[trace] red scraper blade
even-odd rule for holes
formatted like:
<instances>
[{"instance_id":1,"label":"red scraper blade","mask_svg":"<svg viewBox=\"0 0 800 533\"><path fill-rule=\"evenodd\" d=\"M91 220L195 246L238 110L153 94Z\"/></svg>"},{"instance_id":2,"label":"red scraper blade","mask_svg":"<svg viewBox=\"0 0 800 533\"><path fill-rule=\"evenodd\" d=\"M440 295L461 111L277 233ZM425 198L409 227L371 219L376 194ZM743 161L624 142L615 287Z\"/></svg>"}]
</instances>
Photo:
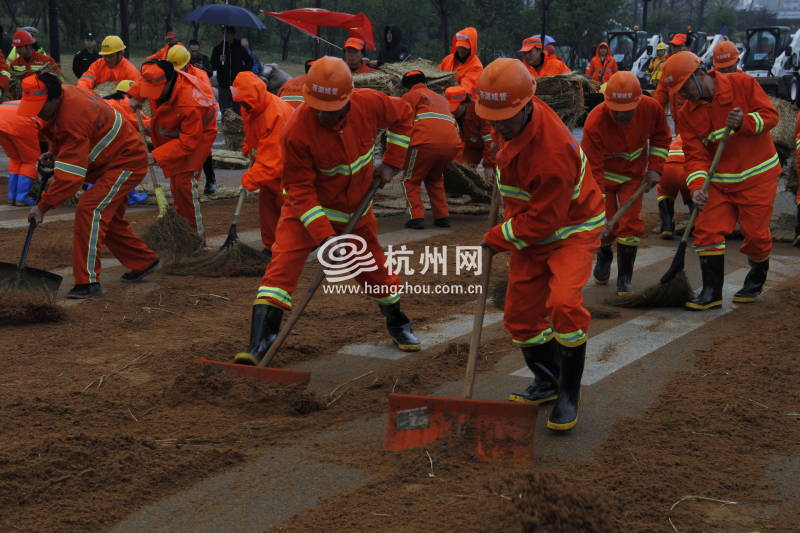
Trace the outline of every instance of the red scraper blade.
<instances>
[{"instance_id":1,"label":"red scraper blade","mask_svg":"<svg viewBox=\"0 0 800 533\"><path fill-rule=\"evenodd\" d=\"M222 370L233 374L242 377L254 379L261 382L270 383L279 383L293 385L306 385L310 380L310 372L305 371L236 364L234 363L211 360L196 357L195 362L214 366Z\"/></svg>"}]
</instances>

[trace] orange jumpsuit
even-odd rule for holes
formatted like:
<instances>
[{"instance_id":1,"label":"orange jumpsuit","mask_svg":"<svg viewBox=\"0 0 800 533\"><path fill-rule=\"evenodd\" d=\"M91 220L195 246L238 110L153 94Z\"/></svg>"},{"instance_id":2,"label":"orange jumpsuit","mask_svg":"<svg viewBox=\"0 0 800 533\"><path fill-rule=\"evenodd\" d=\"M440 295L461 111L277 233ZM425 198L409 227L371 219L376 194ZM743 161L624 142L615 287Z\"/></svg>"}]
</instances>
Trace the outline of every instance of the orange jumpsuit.
<instances>
[{"instance_id":1,"label":"orange jumpsuit","mask_svg":"<svg viewBox=\"0 0 800 533\"><path fill-rule=\"evenodd\" d=\"M661 174L667 157L671 138L668 124L662 106L649 96L643 95L634 115L628 124L622 125L616 122L604 102L594 108L589 114L585 122L582 146L591 167L595 179L605 194L605 209L610 219L617 209L631 197L639 187L646 172L652 170ZM619 244L637 247L644 232L644 224L641 216L642 196L622 216L603 244L610 244L615 238Z\"/></svg>"},{"instance_id":2,"label":"orange jumpsuit","mask_svg":"<svg viewBox=\"0 0 800 533\"><path fill-rule=\"evenodd\" d=\"M291 105L295 109L304 103L303 88L306 78L306 74L298 76L287 81L281 88L278 93L280 98Z\"/></svg>"},{"instance_id":3,"label":"orange jumpsuit","mask_svg":"<svg viewBox=\"0 0 800 533\"><path fill-rule=\"evenodd\" d=\"M438 68L444 71L455 71L456 80L469 94L475 96L477 89L478 80L483 70L483 66L478 56L478 37L477 30L472 27L468 27L459 31L452 39L451 53L442 60ZM470 41L470 54L464 63L455 58L456 46L456 42L461 39Z\"/></svg>"},{"instance_id":4,"label":"orange jumpsuit","mask_svg":"<svg viewBox=\"0 0 800 533\"><path fill-rule=\"evenodd\" d=\"M29 61L25 61L20 54L10 63L10 71L15 74L19 75L28 71L36 72L41 70L48 64L53 66L60 72L60 68L53 58L44 54L34 51Z\"/></svg>"},{"instance_id":5,"label":"orange jumpsuit","mask_svg":"<svg viewBox=\"0 0 800 533\"><path fill-rule=\"evenodd\" d=\"M163 47L151 55L147 57L147 60L167 60L167 55L172 45L166 44ZM176 43L182 45L181 41Z\"/></svg>"},{"instance_id":6,"label":"orange jumpsuit","mask_svg":"<svg viewBox=\"0 0 800 533\"><path fill-rule=\"evenodd\" d=\"M42 121L36 117L24 117L17 114L20 101L8 101L0 105L0 145L9 159L8 175L9 179L8 194L8 203L27 203L25 199L31 186L28 181L36 179L37 173L37 163L40 153L40 148L38 140ZM27 179L24 185L18 190L19 176Z\"/></svg>"},{"instance_id":7,"label":"orange jumpsuit","mask_svg":"<svg viewBox=\"0 0 800 533\"><path fill-rule=\"evenodd\" d=\"M11 76L8 63L5 56L0 49L0 90L5 91L8 87L10 82Z\"/></svg>"},{"instance_id":8,"label":"orange jumpsuit","mask_svg":"<svg viewBox=\"0 0 800 533\"><path fill-rule=\"evenodd\" d=\"M565 73L570 73L571 71L562 60L555 56L545 53L544 54L544 59L541 65L537 68L532 66L525 61L522 61L530 73L532 77L536 78L548 76L552 76Z\"/></svg>"},{"instance_id":9,"label":"orange jumpsuit","mask_svg":"<svg viewBox=\"0 0 800 533\"><path fill-rule=\"evenodd\" d=\"M125 217L125 211L128 193L144 179L147 169L147 155L138 132L115 111L94 93L70 85L63 85L63 100L56 115L45 124L41 134L49 141L55 157L54 176L38 205L43 212L47 212L75 195L84 182L95 185L81 196L76 208L72 248L73 256L73 272L76 284L99 283L101 274L100 251L105 243L114 256L131 271L141 271L154 263L158 258L133 231Z\"/></svg>"},{"instance_id":10,"label":"orange jumpsuit","mask_svg":"<svg viewBox=\"0 0 800 533\"><path fill-rule=\"evenodd\" d=\"M130 105L130 97L126 95L121 99L117 100L111 99L103 100L114 109L120 113L124 119L128 122L138 131L138 121L135 113ZM144 129L149 131L151 119L148 115L142 113L141 116Z\"/></svg>"},{"instance_id":11,"label":"orange jumpsuit","mask_svg":"<svg viewBox=\"0 0 800 533\"><path fill-rule=\"evenodd\" d=\"M410 219L424 218L425 209L421 195L421 186L424 182L429 197L434 218L439 219L446 218L449 214L444 185L444 171L450 163L460 153L462 143L447 101L444 97L430 90L424 84L420 83L413 86L401 98L412 106L415 117L409 152L406 163L403 183Z\"/></svg>"},{"instance_id":12,"label":"orange jumpsuit","mask_svg":"<svg viewBox=\"0 0 800 533\"><path fill-rule=\"evenodd\" d=\"M598 45L595 56L590 61L585 72L586 76L600 83L607 82L613 74L619 70L618 65L611 53L607 43L603 42ZM600 56L600 48L605 45L608 50L605 60L602 60Z\"/></svg>"},{"instance_id":13,"label":"orange jumpsuit","mask_svg":"<svg viewBox=\"0 0 800 533\"><path fill-rule=\"evenodd\" d=\"M176 210L200 236L204 236L202 216L200 209L199 192L197 179L217 135L217 105L201 80L180 70L169 99L165 102L149 99L153 116L151 122L151 136L155 148L152 153L164 173L170 180L170 188Z\"/></svg>"},{"instance_id":14,"label":"orange jumpsuit","mask_svg":"<svg viewBox=\"0 0 800 533\"><path fill-rule=\"evenodd\" d=\"M498 154L498 187L504 203L504 222L490 229L482 239L495 251L511 251L504 317L504 322L515 343L524 346L544 344L554 338L562 345L572 347L585 343L591 316L583 304L582 289L589 279L595 250L599 244L599 234L605 222L601 190L595 182L580 148L556 113L535 96L532 120L517 137L503 144Z\"/></svg>"},{"instance_id":15,"label":"orange jumpsuit","mask_svg":"<svg viewBox=\"0 0 800 533\"><path fill-rule=\"evenodd\" d=\"M491 127L487 121L479 117L475 111L475 102L469 100L465 113L457 123L463 144L463 150L455 159L475 168L483 159L483 166L489 168L495 165L495 148L492 137Z\"/></svg>"},{"instance_id":16,"label":"orange jumpsuit","mask_svg":"<svg viewBox=\"0 0 800 533\"><path fill-rule=\"evenodd\" d=\"M140 72L129 60L123 57L117 65L110 68L102 57L93 62L77 82L77 86L89 89L94 89L97 85L111 81L117 82L125 80L137 81L140 77Z\"/></svg>"},{"instance_id":17,"label":"orange jumpsuit","mask_svg":"<svg viewBox=\"0 0 800 533\"><path fill-rule=\"evenodd\" d=\"M767 95L753 77L743 73L709 73L717 83L712 101L687 101L681 109L678 131L683 141L688 188L693 192L700 189L708 176L708 171L718 143L724 132L728 113L736 107L741 108L745 115L740 129L731 135L708 191L708 200L697 219L694 235L695 250L701 255L723 255L726 249L725 236L733 232L738 219L744 238L740 251L756 263L768 259L772 246L770 224L778 177L781 171L780 162L769 132L778 122L778 114Z\"/></svg>"},{"instance_id":18,"label":"orange jumpsuit","mask_svg":"<svg viewBox=\"0 0 800 533\"><path fill-rule=\"evenodd\" d=\"M233 100L244 104L241 109L246 137L243 144L242 152L249 156L252 151L256 152L253 164L242 176L242 185L249 191L259 190L259 210L262 241L265 249L270 250L275 240L275 231L283 203L281 180L283 172L283 152L281 144L281 132L294 111L290 105L268 91L262 80L249 70L237 74L233 84L234 93Z\"/></svg>"},{"instance_id":19,"label":"orange jumpsuit","mask_svg":"<svg viewBox=\"0 0 800 533\"><path fill-rule=\"evenodd\" d=\"M283 184L287 192L278 225L272 259L261 281L256 302L291 310L291 296L309 253L326 239L340 233L374 181L373 159L376 130L387 129L387 146L382 162L398 169L402 168L412 132L413 113L409 105L401 100L370 89L355 89L345 118L333 128L321 126L312 108L303 106L294 112L283 132L284 160ZM369 287L375 301L383 305L395 304L400 298L398 277L388 272L385 256L377 236L377 222L370 208L352 231L366 242L366 252L371 252L378 270L362 272L355 278L359 285Z\"/></svg>"},{"instance_id":20,"label":"orange jumpsuit","mask_svg":"<svg viewBox=\"0 0 800 533\"><path fill-rule=\"evenodd\" d=\"M691 200L691 195L686 184L686 180L685 159L683 149L683 144L680 136L676 136L669 148L669 155L664 165L664 169L657 187L657 198L659 202L664 199L675 199L680 194L685 205L688 205Z\"/></svg>"}]
</instances>

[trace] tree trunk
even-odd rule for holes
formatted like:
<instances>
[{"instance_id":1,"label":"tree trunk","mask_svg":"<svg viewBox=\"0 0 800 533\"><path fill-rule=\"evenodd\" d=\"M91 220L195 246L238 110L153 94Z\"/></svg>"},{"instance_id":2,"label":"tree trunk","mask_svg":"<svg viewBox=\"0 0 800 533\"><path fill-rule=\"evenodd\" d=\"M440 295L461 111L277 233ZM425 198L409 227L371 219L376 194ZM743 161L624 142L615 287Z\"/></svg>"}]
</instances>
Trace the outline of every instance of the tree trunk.
<instances>
[{"instance_id":1,"label":"tree trunk","mask_svg":"<svg viewBox=\"0 0 800 533\"><path fill-rule=\"evenodd\" d=\"M124 53L125 57L129 56L130 43L129 34L129 15L128 0L119 0L119 13L120 31L119 36L126 45Z\"/></svg>"},{"instance_id":2,"label":"tree trunk","mask_svg":"<svg viewBox=\"0 0 800 533\"><path fill-rule=\"evenodd\" d=\"M58 0L49 0L49 17L50 35L49 52L51 57L58 63L60 63L60 48L59 25L59 11Z\"/></svg>"}]
</instances>

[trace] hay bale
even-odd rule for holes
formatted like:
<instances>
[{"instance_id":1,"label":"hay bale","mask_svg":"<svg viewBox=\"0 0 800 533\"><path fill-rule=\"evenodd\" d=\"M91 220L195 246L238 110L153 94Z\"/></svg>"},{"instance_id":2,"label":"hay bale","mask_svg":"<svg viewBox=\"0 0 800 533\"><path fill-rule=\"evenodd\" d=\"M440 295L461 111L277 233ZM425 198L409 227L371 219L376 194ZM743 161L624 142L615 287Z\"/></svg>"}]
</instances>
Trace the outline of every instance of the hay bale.
<instances>
[{"instance_id":1,"label":"hay bale","mask_svg":"<svg viewBox=\"0 0 800 533\"><path fill-rule=\"evenodd\" d=\"M578 71L554 76L542 77L537 79L536 96L549 105L559 115L562 120L570 129L575 127L586 112L583 99L583 89L586 79Z\"/></svg>"},{"instance_id":2,"label":"hay bale","mask_svg":"<svg viewBox=\"0 0 800 533\"><path fill-rule=\"evenodd\" d=\"M446 88L456 84L454 72L441 71L434 63L424 59L416 58L397 63L388 63L383 65L375 72L354 75L354 86L358 88L368 88L380 91L393 96L397 96L402 93L401 80L405 73L414 70L419 70L426 74L428 88L442 94Z\"/></svg>"},{"instance_id":3,"label":"hay bale","mask_svg":"<svg viewBox=\"0 0 800 533\"><path fill-rule=\"evenodd\" d=\"M227 108L222 116L222 132L224 139L225 150L228 150L241 152L245 136L242 117L235 112L232 108Z\"/></svg>"},{"instance_id":4,"label":"hay bale","mask_svg":"<svg viewBox=\"0 0 800 533\"><path fill-rule=\"evenodd\" d=\"M215 169L246 169L249 163L248 158L243 155L241 151L237 151L220 149L212 149L212 158Z\"/></svg>"}]
</instances>

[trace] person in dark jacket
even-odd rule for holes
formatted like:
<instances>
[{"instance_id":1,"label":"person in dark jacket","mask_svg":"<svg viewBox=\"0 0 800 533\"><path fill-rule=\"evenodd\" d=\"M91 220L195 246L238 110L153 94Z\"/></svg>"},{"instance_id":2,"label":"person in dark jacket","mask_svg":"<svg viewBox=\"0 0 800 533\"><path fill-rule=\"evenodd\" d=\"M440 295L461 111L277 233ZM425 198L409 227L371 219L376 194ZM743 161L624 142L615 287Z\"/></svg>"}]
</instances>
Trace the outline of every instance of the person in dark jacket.
<instances>
[{"instance_id":1,"label":"person in dark jacket","mask_svg":"<svg viewBox=\"0 0 800 533\"><path fill-rule=\"evenodd\" d=\"M85 35L84 42L85 47L74 55L72 67L73 72L78 80L84 74L93 62L100 58L96 45L96 41L93 33L90 32Z\"/></svg>"},{"instance_id":2,"label":"person in dark jacket","mask_svg":"<svg viewBox=\"0 0 800 533\"><path fill-rule=\"evenodd\" d=\"M410 54L410 49L402 42L402 32L400 27L396 25L386 25L384 33L384 44L383 48L379 53L378 59L374 66L379 66L385 63L391 63L400 62L408 58Z\"/></svg>"},{"instance_id":3,"label":"person in dark jacket","mask_svg":"<svg viewBox=\"0 0 800 533\"><path fill-rule=\"evenodd\" d=\"M224 30L224 41L214 47L211 58L212 66L216 74L219 90L219 104L221 111L232 107L239 114L239 104L232 100L230 88L236 76L241 72L251 70L253 65L252 57L241 45L240 39L235 38L235 28L227 25Z\"/></svg>"},{"instance_id":4,"label":"person in dark jacket","mask_svg":"<svg viewBox=\"0 0 800 533\"><path fill-rule=\"evenodd\" d=\"M191 55L190 63L195 67L204 70L208 75L210 80L213 76L214 71L209 57L202 53L199 41L193 39L188 42L188 49Z\"/></svg>"},{"instance_id":5,"label":"person in dark jacket","mask_svg":"<svg viewBox=\"0 0 800 533\"><path fill-rule=\"evenodd\" d=\"M3 27L0 24L0 51L2 51L3 55L7 58L10 53L12 47L10 39L5 36Z\"/></svg>"}]
</instances>

